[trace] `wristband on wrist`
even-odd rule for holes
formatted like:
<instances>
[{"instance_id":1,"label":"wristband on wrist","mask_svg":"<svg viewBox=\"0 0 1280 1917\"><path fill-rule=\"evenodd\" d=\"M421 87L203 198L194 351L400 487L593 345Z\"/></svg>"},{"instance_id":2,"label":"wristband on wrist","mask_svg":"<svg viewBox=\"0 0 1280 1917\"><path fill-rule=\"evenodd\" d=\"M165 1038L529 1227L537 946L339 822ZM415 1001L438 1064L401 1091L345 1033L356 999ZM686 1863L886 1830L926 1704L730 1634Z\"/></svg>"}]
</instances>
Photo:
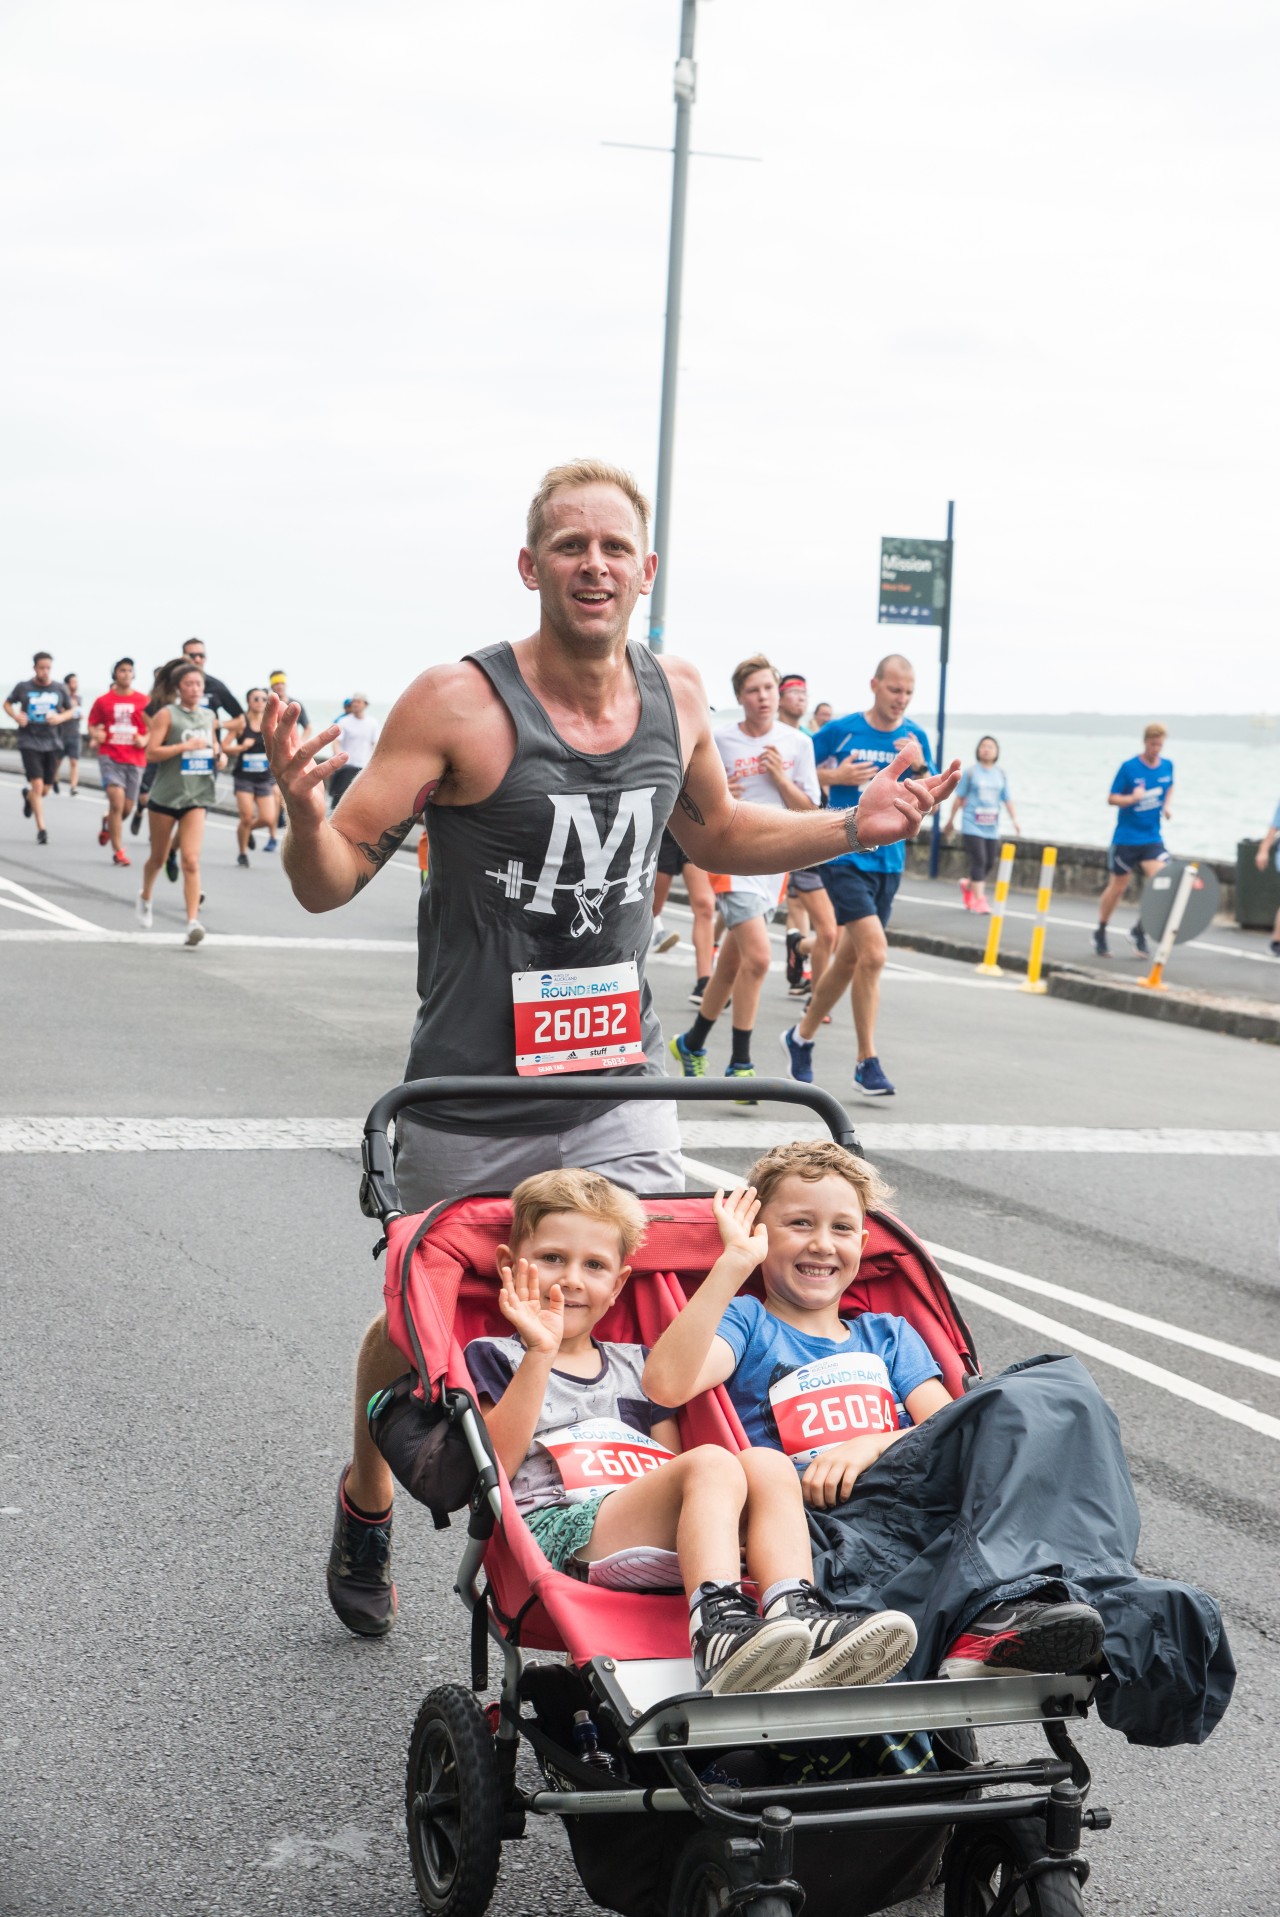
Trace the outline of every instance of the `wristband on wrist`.
<instances>
[{"instance_id":1,"label":"wristband on wrist","mask_svg":"<svg viewBox=\"0 0 1280 1917\"><path fill-rule=\"evenodd\" d=\"M858 836L857 823L860 808L856 806L848 808L845 820L845 831L850 850L855 851L863 848Z\"/></svg>"}]
</instances>

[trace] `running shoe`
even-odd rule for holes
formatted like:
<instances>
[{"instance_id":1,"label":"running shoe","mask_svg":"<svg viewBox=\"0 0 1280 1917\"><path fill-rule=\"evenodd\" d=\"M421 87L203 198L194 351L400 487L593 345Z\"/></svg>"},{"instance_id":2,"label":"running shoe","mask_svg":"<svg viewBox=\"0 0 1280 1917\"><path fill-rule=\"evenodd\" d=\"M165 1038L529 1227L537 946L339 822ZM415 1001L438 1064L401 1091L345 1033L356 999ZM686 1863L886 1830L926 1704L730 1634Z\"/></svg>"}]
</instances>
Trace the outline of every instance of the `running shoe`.
<instances>
[{"instance_id":1,"label":"running shoe","mask_svg":"<svg viewBox=\"0 0 1280 1917\"><path fill-rule=\"evenodd\" d=\"M353 1634L374 1637L387 1634L396 1620L397 1596L391 1573L392 1513L374 1522L359 1516L345 1500L345 1469L338 1488L333 1534L326 1576L329 1601L340 1620Z\"/></svg>"},{"instance_id":2,"label":"running shoe","mask_svg":"<svg viewBox=\"0 0 1280 1917\"><path fill-rule=\"evenodd\" d=\"M195 947L205 938L205 929L198 919L193 919L188 924L184 944L189 947Z\"/></svg>"},{"instance_id":3,"label":"running shoe","mask_svg":"<svg viewBox=\"0 0 1280 1917\"><path fill-rule=\"evenodd\" d=\"M176 883L179 875L178 857L175 851L171 850L166 857L165 868L166 877L169 881Z\"/></svg>"},{"instance_id":4,"label":"running shoe","mask_svg":"<svg viewBox=\"0 0 1280 1917\"><path fill-rule=\"evenodd\" d=\"M966 879L961 879L960 888L963 904L966 909L972 910L974 906L974 895L971 882Z\"/></svg>"},{"instance_id":5,"label":"running shoe","mask_svg":"<svg viewBox=\"0 0 1280 1917\"><path fill-rule=\"evenodd\" d=\"M971 902L971 910L980 915L990 915L991 909L989 900L984 896L975 895Z\"/></svg>"},{"instance_id":6,"label":"running shoe","mask_svg":"<svg viewBox=\"0 0 1280 1917\"><path fill-rule=\"evenodd\" d=\"M810 1632L811 1648L807 1660L773 1689L781 1691L884 1683L904 1667L916 1647L917 1631L909 1616L893 1610L876 1613L837 1611L828 1598L806 1582L801 1590L782 1596L770 1610L768 1619L785 1614L802 1620Z\"/></svg>"},{"instance_id":7,"label":"running shoe","mask_svg":"<svg viewBox=\"0 0 1280 1917\"><path fill-rule=\"evenodd\" d=\"M679 944L680 936L676 931L666 932L655 928L651 938L651 951L658 953L665 953Z\"/></svg>"},{"instance_id":8,"label":"running shoe","mask_svg":"<svg viewBox=\"0 0 1280 1917\"><path fill-rule=\"evenodd\" d=\"M54 795L60 796L60 786L59 782L55 781L52 784L51 789Z\"/></svg>"},{"instance_id":9,"label":"running shoe","mask_svg":"<svg viewBox=\"0 0 1280 1917\"><path fill-rule=\"evenodd\" d=\"M248 868L250 863L247 853L242 852L237 855L237 864L239 867Z\"/></svg>"},{"instance_id":10,"label":"running shoe","mask_svg":"<svg viewBox=\"0 0 1280 1917\"><path fill-rule=\"evenodd\" d=\"M1135 923L1129 930L1129 936L1133 943L1138 955L1145 957L1149 956L1149 949L1144 930L1139 921Z\"/></svg>"},{"instance_id":11,"label":"running shoe","mask_svg":"<svg viewBox=\"0 0 1280 1917\"><path fill-rule=\"evenodd\" d=\"M136 836L140 833L143 818L146 808L142 806L137 806L130 819L129 828L131 835Z\"/></svg>"},{"instance_id":12,"label":"running shoe","mask_svg":"<svg viewBox=\"0 0 1280 1917\"><path fill-rule=\"evenodd\" d=\"M1275 957L1280 958L1280 939L1272 939L1269 944L1270 953Z\"/></svg>"},{"instance_id":13,"label":"running shoe","mask_svg":"<svg viewBox=\"0 0 1280 1917\"><path fill-rule=\"evenodd\" d=\"M750 1063L738 1063L732 1062L726 1067L725 1076L732 1078L754 1078L756 1074L754 1065ZM753 1098L743 1098L732 1101L737 1105L746 1106L757 1106L759 1101Z\"/></svg>"},{"instance_id":14,"label":"running shoe","mask_svg":"<svg viewBox=\"0 0 1280 1917\"><path fill-rule=\"evenodd\" d=\"M153 923L153 910L151 902L139 895L135 908L138 921L142 929L152 929Z\"/></svg>"},{"instance_id":15,"label":"running shoe","mask_svg":"<svg viewBox=\"0 0 1280 1917\"><path fill-rule=\"evenodd\" d=\"M112 862L114 867L130 867L132 862L130 858L121 851L113 853Z\"/></svg>"},{"instance_id":16,"label":"running shoe","mask_svg":"<svg viewBox=\"0 0 1280 1917\"><path fill-rule=\"evenodd\" d=\"M808 1084L813 1082L814 1076L812 1059L814 1041L802 1041L797 1035L797 1026L793 1024L780 1037L780 1042L788 1060L788 1077L795 1081Z\"/></svg>"},{"instance_id":17,"label":"running shoe","mask_svg":"<svg viewBox=\"0 0 1280 1917\"><path fill-rule=\"evenodd\" d=\"M669 1041L668 1050L680 1062L682 1075L686 1077L705 1077L707 1068L707 1054L705 1050L697 1051L691 1049L688 1045L684 1034L678 1034Z\"/></svg>"},{"instance_id":18,"label":"running shoe","mask_svg":"<svg viewBox=\"0 0 1280 1917\"><path fill-rule=\"evenodd\" d=\"M787 987L791 995L797 995L803 988L804 960L799 948L802 935L797 929L786 932L785 941L785 971Z\"/></svg>"},{"instance_id":19,"label":"running shoe","mask_svg":"<svg viewBox=\"0 0 1280 1917\"><path fill-rule=\"evenodd\" d=\"M1088 1604L1026 1598L987 1607L952 1643L939 1665L939 1676L950 1678L1010 1675L1026 1672L1078 1674L1094 1666L1102 1649L1105 1628L1101 1616Z\"/></svg>"},{"instance_id":20,"label":"running shoe","mask_svg":"<svg viewBox=\"0 0 1280 1917\"><path fill-rule=\"evenodd\" d=\"M28 819L33 816L33 809L30 797L30 788L25 786L22 788L23 810L24 819Z\"/></svg>"},{"instance_id":21,"label":"running shoe","mask_svg":"<svg viewBox=\"0 0 1280 1917\"><path fill-rule=\"evenodd\" d=\"M883 1070L877 1057L871 1056L859 1063L855 1070L854 1080L855 1088L866 1097L881 1097L894 1095L896 1089Z\"/></svg>"},{"instance_id":22,"label":"running shoe","mask_svg":"<svg viewBox=\"0 0 1280 1917\"><path fill-rule=\"evenodd\" d=\"M1105 926L1099 925L1091 935L1095 952L1097 956L1104 958L1109 956L1107 941L1106 930Z\"/></svg>"},{"instance_id":23,"label":"running shoe","mask_svg":"<svg viewBox=\"0 0 1280 1917\"><path fill-rule=\"evenodd\" d=\"M709 975L696 979L694 987L690 993L688 1001L696 1007L700 1007L703 996L709 982Z\"/></svg>"},{"instance_id":24,"label":"running shoe","mask_svg":"<svg viewBox=\"0 0 1280 1917\"><path fill-rule=\"evenodd\" d=\"M42 828L37 830L36 839L38 845L47 845L48 841L47 829Z\"/></svg>"},{"instance_id":25,"label":"running shoe","mask_svg":"<svg viewBox=\"0 0 1280 1917\"><path fill-rule=\"evenodd\" d=\"M278 843L277 837L273 834L266 840L264 848L265 852L273 852L277 849Z\"/></svg>"},{"instance_id":26,"label":"running shoe","mask_svg":"<svg viewBox=\"0 0 1280 1917\"><path fill-rule=\"evenodd\" d=\"M717 1695L773 1689L799 1668L810 1655L813 1640L805 1620L786 1614L765 1621L739 1587L705 1582L698 1589L698 1603L691 1617L691 1645L698 1687Z\"/></svg>"},{"instance_id":27,"label":"running shoe","mask_svg":"<svg viewBox=\"0 0 1280 1917\"><path fill-rule=\"evenodd\" d=\"M256 851L257 847L255 834L251 832L248 838L248 851Z\"/></svg>"},{"instance_id":28,"label":"running shoe","mask_svg":"<svg viewBox=\"0 0 1280 1917\"><path fill-rule=\"evenodd\" d=\"M109 829L109 815L103 815L102 821L98 835L98 843L100 847L104 847L108 844L110 836Z\"/></svg>"}]
</instances>

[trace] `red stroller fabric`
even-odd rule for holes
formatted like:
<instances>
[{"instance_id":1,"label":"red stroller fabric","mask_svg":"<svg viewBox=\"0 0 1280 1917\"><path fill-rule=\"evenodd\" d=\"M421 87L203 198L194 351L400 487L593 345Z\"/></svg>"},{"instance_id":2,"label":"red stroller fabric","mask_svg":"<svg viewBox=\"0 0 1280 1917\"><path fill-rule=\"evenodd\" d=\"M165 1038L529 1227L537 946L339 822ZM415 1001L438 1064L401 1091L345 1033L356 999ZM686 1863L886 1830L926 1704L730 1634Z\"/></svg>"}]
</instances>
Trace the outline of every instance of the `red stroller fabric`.
<instances>
[{"instance_id":1,"label":"red stroller fabric","mask_svg":"<svg viewBox=\"0 0 1280 1917\"><path fill-rule=\"evenodd\" d=\"M511 1234L510 1198L493 1196L461 1198L431 1213L402 1282L405 1253L427 1214L397 1218L388 1227L385 1297L390 1338L416 1369L420 1347L427 1391L436 1398L442 1384L475 1393L462 1354L470 1339L510 1333L497 1305L496 1252ZM683 1597L622 1593L601 1589L552 1570L515 1508L505 1474L501 1474L503 1517L486 1550L485 1571L500 1613L526 1648L568 1653L578 1663L598 1654L623 1659L687 1657L687 1603ZM652 1344L712 1266L722 1247L708 1195L645 1199L651 1223L646 1240L632 1258L632 1277L596 1332L599 1339ZM856 1283L842 1304L849 1315L865 1310L897 1312L918 1329L940 1364L947 1389L959 1396L965 1376L978 1373L969 1335L931 1258L900 1222L883 1212L867 1218L871 1236ZM679 1410L684 1448L707 1442L745 1449L745 1434L722 1386Z\"/></svg>"}]
</instances>

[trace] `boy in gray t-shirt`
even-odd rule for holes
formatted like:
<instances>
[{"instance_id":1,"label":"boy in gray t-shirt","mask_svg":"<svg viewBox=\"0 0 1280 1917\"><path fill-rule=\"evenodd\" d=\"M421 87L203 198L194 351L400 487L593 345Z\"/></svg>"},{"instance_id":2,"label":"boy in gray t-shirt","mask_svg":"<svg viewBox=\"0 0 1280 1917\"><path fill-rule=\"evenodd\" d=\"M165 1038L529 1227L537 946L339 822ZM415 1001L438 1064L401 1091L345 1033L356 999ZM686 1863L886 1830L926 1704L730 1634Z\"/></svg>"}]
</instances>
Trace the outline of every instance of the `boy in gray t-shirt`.
<instances>
[{"instance_id":1,"label":"boy in gray t-shirt","mask_svg":"<svg viewBox=\"0 0 1280 1917\"><path fill-rule=\"evenodd\" d=\"M553 1567L588 1576L593 1563L656 1552L674 1553L689 1604L691 1645L698 1684L718 1693L880 1682L903 1667L916 1643L915 1627L902 1613L838 1614L813 1587L808 1529L797 1473L782 1453L758 1447L738 1454L711 1443L683 1453L675 1413L646 1398L639 1379L647 1354L640 1344L601 1344L592 1335L631 1275L627 1260L644 1235L647 1220L640 1202L596 1173L565 1169L528 1178L513 1193L512 1245L498 1248L499 1306L516 1336L472 1340L465 1354L490 1436L522 1514ZM724 1249L714 1269L757 1261L747 1249L755 1208L750 1193L733 1193L718 1212ZM741 1583L744 1547L747 1575L760 1588L759 1608Z\"/></svg>"}]
</instances>

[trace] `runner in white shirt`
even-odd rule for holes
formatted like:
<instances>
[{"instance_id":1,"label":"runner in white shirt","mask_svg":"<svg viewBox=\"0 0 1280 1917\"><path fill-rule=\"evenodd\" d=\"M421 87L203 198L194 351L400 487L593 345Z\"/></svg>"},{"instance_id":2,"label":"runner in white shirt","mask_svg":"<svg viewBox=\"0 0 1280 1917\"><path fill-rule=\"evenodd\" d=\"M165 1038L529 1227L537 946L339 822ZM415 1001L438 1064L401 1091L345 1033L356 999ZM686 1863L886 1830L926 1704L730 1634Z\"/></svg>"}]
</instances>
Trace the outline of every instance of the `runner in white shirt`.
<instances>
[{"instance_id":1,"label":"runner in white shirt","mask_svg":"<svg viewBox=\"0 0 1280 1917\"><path fill-rule=\"evenodd\" d=\"M786 873L731 878L730 890L718 898L726 928L714 969L692 1026L669 1042L685 1076L705 1076L707 1035L731 996L733 1001L732 1054L725 1076L752 1077L751 1040L761 989L772 959L769 925ZM733 690L743 709L742 720L715 727L714 736L734 798L798 811L817 810L821 797L811 741L800 729L778 721L779 674L763 654L744 660L733 673Z\"/></svg>"},{"instance_id":2,"label":"runner in white shirt","mask_svg":"<svg viewBox=\"0 0 1280 1917\"><path fill-rule=\"evenodd\" d=\"M380 728L368 713L368 701L366 695L359 693L351 696L348 708L335 723L340 730L335 749L346 754L346 762L333 776L330 782L331 808L336 807L342 796L371 758L380 734Z\"/></svg>"}]
</instances>

